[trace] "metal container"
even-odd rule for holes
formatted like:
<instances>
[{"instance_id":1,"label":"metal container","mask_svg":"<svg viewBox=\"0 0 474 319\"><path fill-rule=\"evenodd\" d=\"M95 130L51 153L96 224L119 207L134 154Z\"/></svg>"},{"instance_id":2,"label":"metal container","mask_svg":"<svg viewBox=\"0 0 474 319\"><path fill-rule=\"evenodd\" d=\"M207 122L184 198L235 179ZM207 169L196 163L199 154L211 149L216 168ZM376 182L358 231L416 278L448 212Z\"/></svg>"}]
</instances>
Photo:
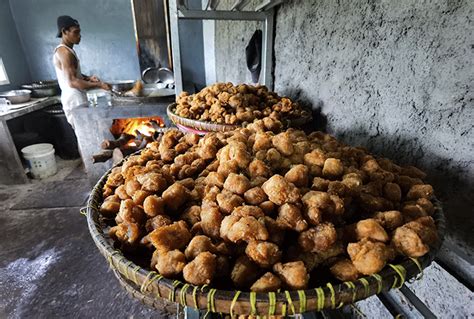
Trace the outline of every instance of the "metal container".
<instances>
[{"instance_id":1,"label":"metal container","mask_svg":"<svg viewBox=\"0 0 474 319\"><path fill-rule=\"evenodd\" d=\"M57 80L48 80L46 81L40 81L25 85L22 85L21 88L29 90L32 92L32 96L37 98L44 97L48 97L60 95L61 91Z\"/></svg>"},{"instance_id":2,"label":"metal container","mask_svg":"<svg viewBox=\"0 0 474 319\"><path fill-rule=\"evenodd\" d=\"M131 80L122 80L118 81L112 81L107 83L110 84L112 90L118 92L124 92L129 90L133 88L135 81Z\"/></svg>"},{"instance_id":3,"label":"metal container","mask_svg":"<svg viewBox=\"0 0 474 319\"><path fill-rule=\"evenodd\" d=\"M25 90L12 90L8 91L0 92L0 98L5 98L11 102L13 104L18 104L28 102L31 98L31 93L33 93L29 90L23 89Z\"/></svg>"}]
</instances>

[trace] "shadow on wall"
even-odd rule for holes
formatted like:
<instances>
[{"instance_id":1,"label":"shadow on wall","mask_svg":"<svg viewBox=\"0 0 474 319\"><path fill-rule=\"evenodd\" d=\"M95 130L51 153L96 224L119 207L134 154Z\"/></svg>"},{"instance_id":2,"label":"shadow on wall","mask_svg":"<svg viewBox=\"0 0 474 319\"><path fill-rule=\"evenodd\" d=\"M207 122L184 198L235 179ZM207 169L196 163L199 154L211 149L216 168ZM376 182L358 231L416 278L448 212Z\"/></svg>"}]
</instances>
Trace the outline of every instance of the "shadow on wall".
<instances>
[{"instance_id":1,"label":"shadow on wall","mask_svg":"<svg viewBox=\"0 0 474 319\"><path fill-rule=\"evenodd\" d=\"M439 156L420 146L422 137L411 136L376 134L370 133L365 127L353 127L351 130L333 134L339 140L353 146L361 146L367 148L371 153L388 158L402 165L415 165L427 173L427 182L433 186L437 197L443 204L444 211L447 221L447 238L451 239L473 258L474 236L474 219L466 218L472 210L474 206L474 183L461 165L455 165L448 159ZM287 96L312 110L313 121L301 129L306 131L319 130L325 132L328 128L327 116L321 112L323 105L323 100L318 100L312 103L301 90L289 88L281 94ZM337 130L337 122L333 125Z\"/></svg>"}]
</instances>

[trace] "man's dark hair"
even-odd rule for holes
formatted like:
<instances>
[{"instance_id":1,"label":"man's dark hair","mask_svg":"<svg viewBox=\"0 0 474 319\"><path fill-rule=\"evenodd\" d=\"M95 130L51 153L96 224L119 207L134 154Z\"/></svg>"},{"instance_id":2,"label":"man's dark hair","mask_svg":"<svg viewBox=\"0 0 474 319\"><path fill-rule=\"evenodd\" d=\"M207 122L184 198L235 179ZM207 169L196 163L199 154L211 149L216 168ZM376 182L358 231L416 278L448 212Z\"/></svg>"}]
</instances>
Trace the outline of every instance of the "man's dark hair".
<instances>
[{"instance_id":1,"label":"man's dark hair","mask_svg":"<svg viewBox=\"0 0 474 319\"><path fill-rule=\"evenodd\" d=\"M63 16L59 16L57 19L57 23L58 31L57 36L58 38L62 37L62 31L64 30L68 30L69 28L74 26L79 27L79 25L78 21L69 16L65 15Z\"/></svg>"}]
</instances>

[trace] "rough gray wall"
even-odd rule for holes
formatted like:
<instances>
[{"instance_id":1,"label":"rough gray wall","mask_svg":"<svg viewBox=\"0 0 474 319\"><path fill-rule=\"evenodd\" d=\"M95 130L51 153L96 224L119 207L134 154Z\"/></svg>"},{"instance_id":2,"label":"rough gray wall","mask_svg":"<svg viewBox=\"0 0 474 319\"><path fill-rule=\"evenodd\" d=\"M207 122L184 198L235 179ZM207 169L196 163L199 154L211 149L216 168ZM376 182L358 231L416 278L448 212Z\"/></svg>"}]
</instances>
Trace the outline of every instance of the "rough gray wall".
<instances>
[{"instance_id":1,"label":"rough gray wall","mask_svg":"<svg viewBox=\"0 0 474 319\"><path fill-rule=\"evenodd\" d=\"M251 75L246 66L245 49L252 36L256 29L263 29L263 23L256 21L218 21L215 22L215 33L216 41L215 46L216 50L215 54L216 72L216 76L217 82L252 83ZM229 9L236 0L220 0L218 9L221 10ZM252 1L244 10L252 10L255 6L255 1Z\"/></svg>"},{"instance_id":2,"label":"rough gray wall","mask_svg":"<svg viewBox=\"0 0 474 319\"><path fill-rule=\"evenodd\" d=\"M9 85L0 85L0 91L16 88L20 85L30 82L30 75L26 60L14 22L8 0L0 0L0 57L2 58L10 83Z\"/></svg>"},{"instance_id":3,"label":"rough gray wall","mask_svg":"<svg viewBox=\"0 0 474 319\"><path fill-rule=\"evenodd\" d=\"M199 88L204 87L206 82L205 75L204 50L203 45L203 30L202 21L198 20L182 20L179 22L182 71L183 77L183 81L191 82ZM201 9L201 0L187 0L190 9Z\"/></svg>"},{"instance_id":4,"label":"rough gray wall","mask_svg":"<svg viewBox=\"0 0 474 319\"><path fill-rule=\"evenodd\" d=\"M136 79L140 75L136 50L130 0L83 0L79 1L71 0L64 0L60 1L48 0L37 1L33 0L11 0L10 5L28 62L33 80L40 80L56 78L52 61L53 50L61 40L55 37L57 31L56 20L59 15L69 15L78 20L82 30L82 41L75 49L81 61L81 66L84 74L95 74L105 80Z\"/></svg>"},{"instance_id":5,"label":"rough gray wall","mask_svg":"<svg viewBox=\"0 0 474 319\"><path fill-rule=\"evenodd\" d=\"M474 117L474 26L472 20L474 9L474 1L443 1L439 0L418 2L413 0L395 1L290 1L278 9L276 23L275 54L275 88L277 92L288 95L319 108L323 116L327 118L326 130L352 145L364 145L372 151L400 162L414 164L427 171L438 195L444 202L450 236L462 245L474 246L472 208L474 204L474 133L473 129ZM240 35L239 30L226 29L224 35L221 29L216 30L218 57L242 48L234 42ZM219 81L236 81L245 69L231 59L220 58L217 62Z\"/></svg>"}]
</instances>

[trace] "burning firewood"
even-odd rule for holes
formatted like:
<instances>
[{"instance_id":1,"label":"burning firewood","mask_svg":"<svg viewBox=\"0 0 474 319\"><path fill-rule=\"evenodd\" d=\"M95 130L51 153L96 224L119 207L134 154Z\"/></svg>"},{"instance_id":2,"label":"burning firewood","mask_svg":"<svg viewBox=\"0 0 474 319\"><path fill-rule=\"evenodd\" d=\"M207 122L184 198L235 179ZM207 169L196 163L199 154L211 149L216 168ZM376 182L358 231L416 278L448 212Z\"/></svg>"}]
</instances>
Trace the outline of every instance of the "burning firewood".
<instances>
[{"instance_id":1,"label":"burning firewood","mask_svg":"<svg viewBox=\"0 0 474 319\"><path fill-rule=\"evenodd\" d=\"M130 134L124 133L122 133L118 139L114 140L109 140L107 139L102 142L101 147L103 149L113 149L119 147L120 147L126 144L131 140L135 138L135 136Z\"/></svg>"}]
</instances>

